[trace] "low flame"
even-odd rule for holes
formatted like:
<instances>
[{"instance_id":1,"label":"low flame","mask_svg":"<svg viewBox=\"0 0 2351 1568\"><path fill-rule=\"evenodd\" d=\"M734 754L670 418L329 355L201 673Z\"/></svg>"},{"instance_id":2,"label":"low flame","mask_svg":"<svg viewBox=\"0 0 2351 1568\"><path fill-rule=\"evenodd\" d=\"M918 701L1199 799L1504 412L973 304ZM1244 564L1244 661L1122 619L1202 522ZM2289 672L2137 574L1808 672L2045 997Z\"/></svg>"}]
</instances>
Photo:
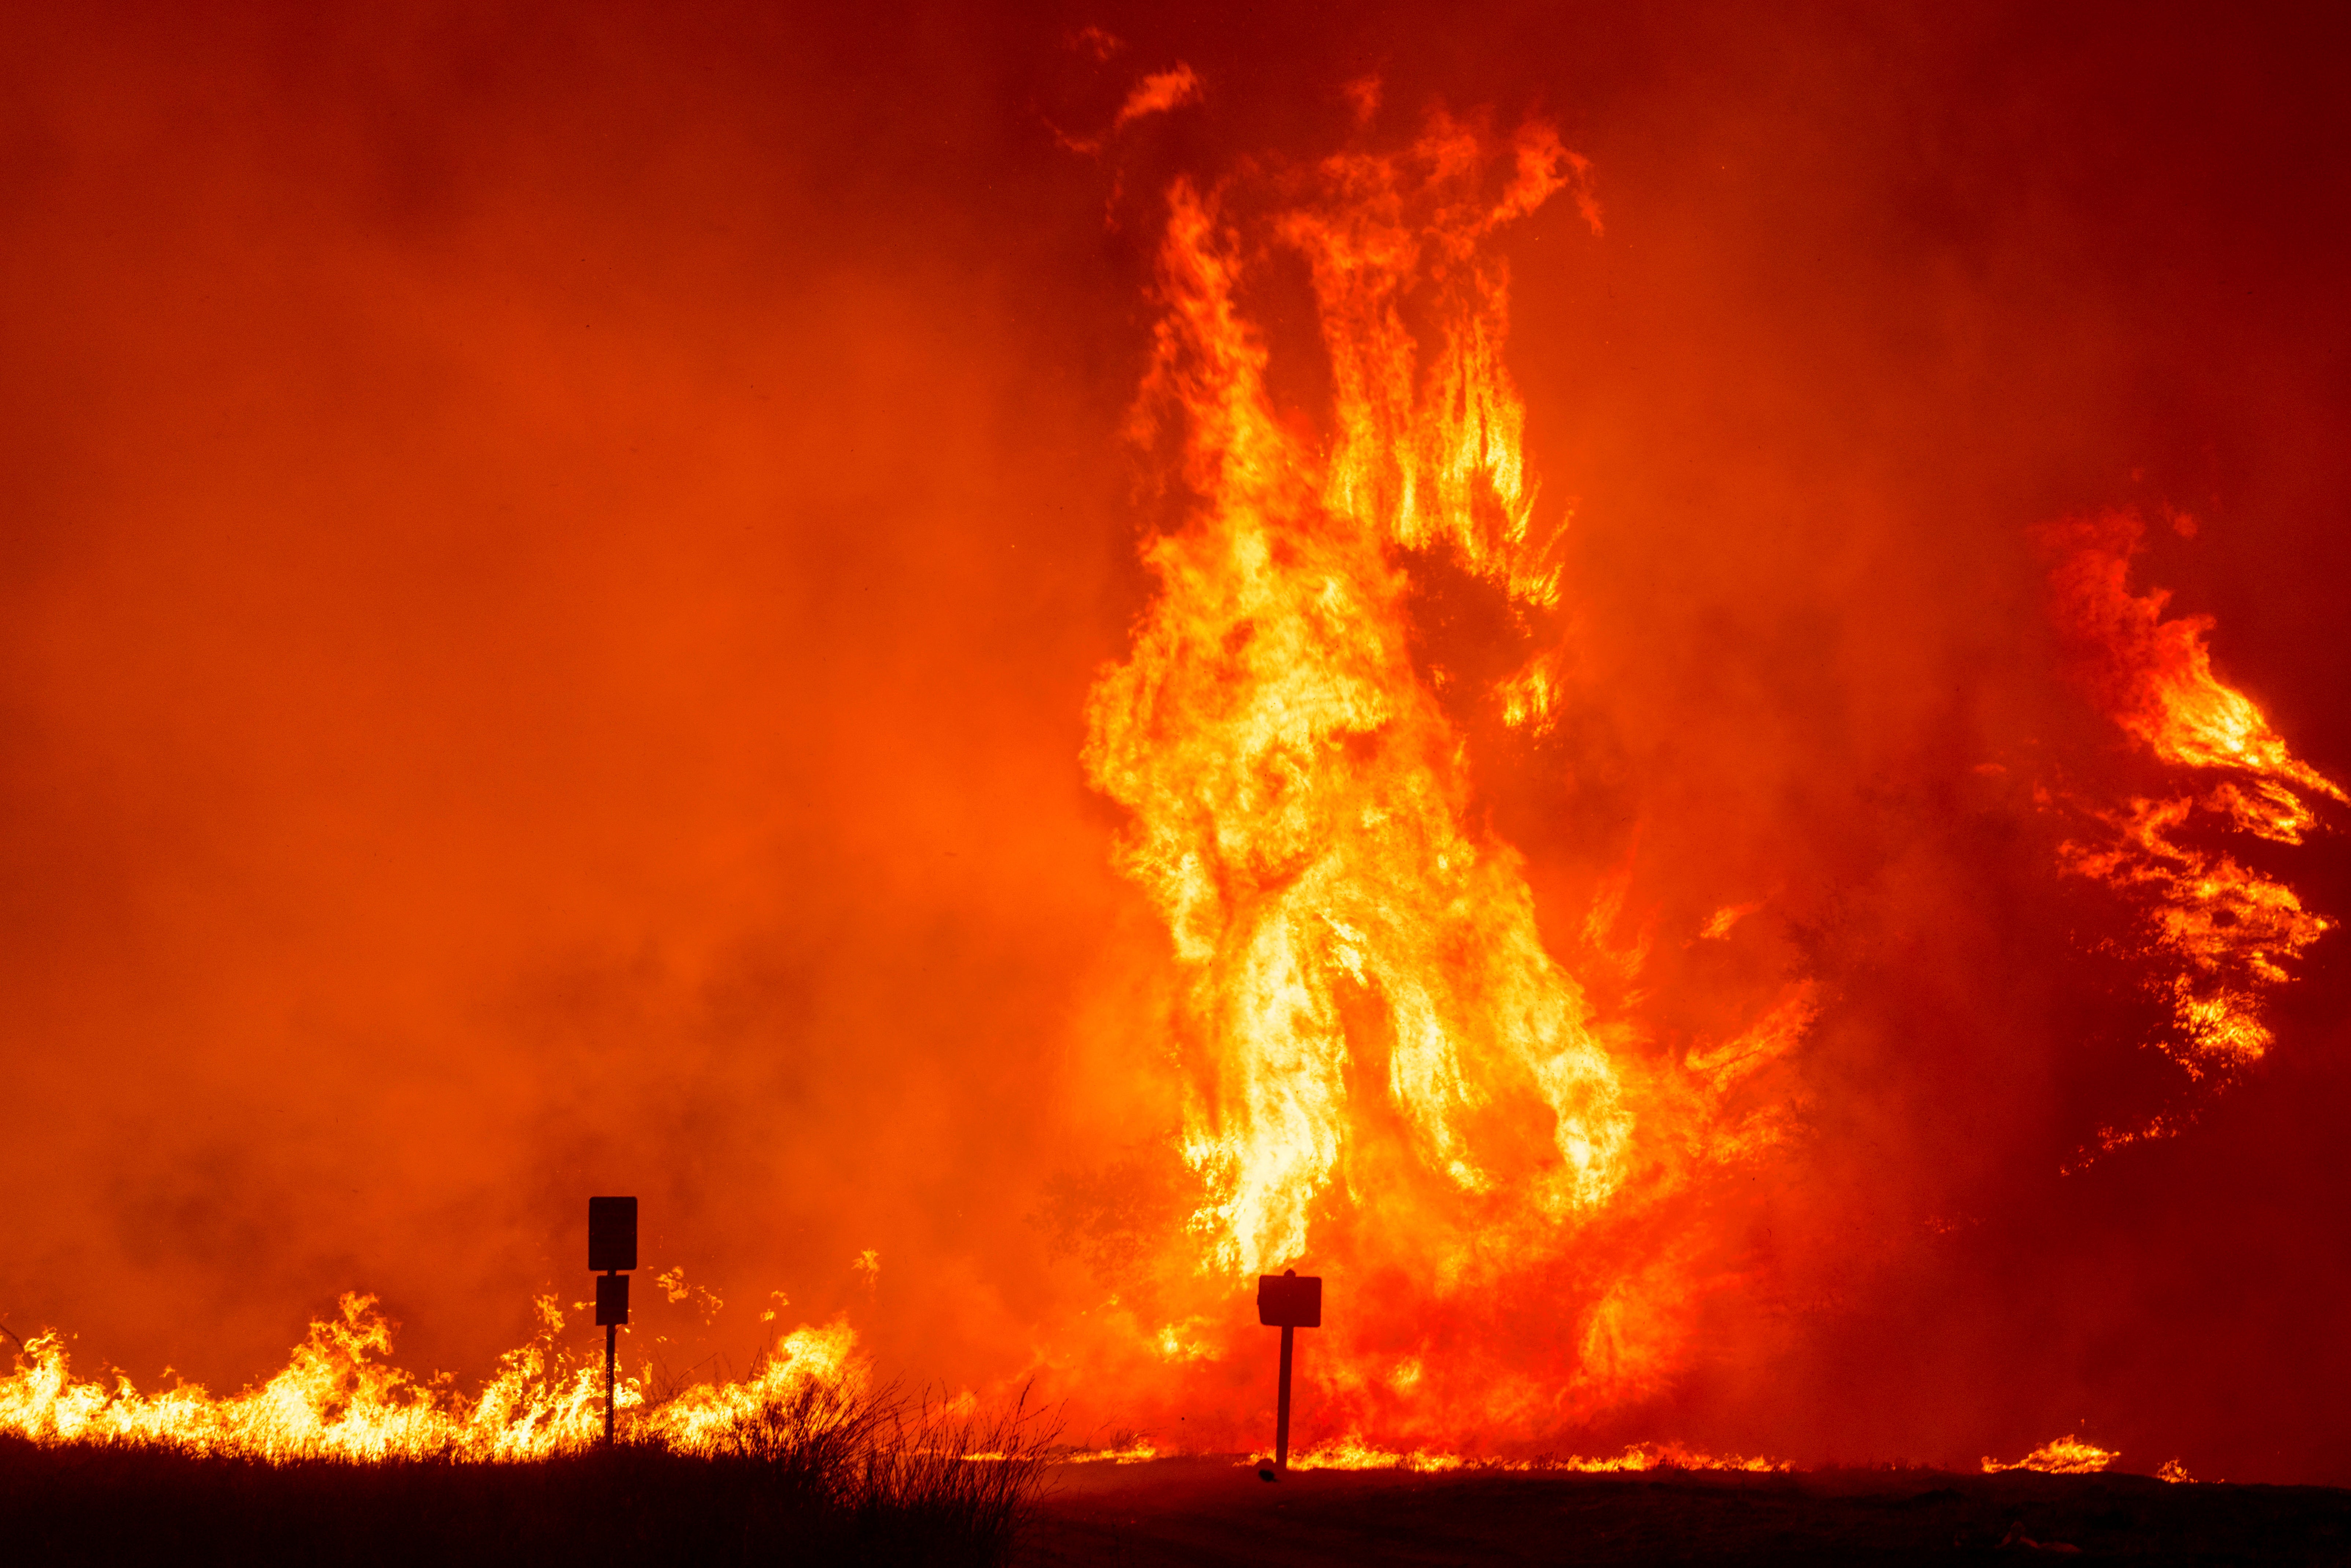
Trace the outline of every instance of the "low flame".
<instances>
[{"instance_id":1,"label":"low flame","mask_svg":"<svg viewBox=\"0 0 2351 1568\"><path fill-rule=\"evenodd\" d=\"M1396 1469L1432 1474L1469 1469L1487 1471L1604 1474L1675 1470L1735 1471L1769 1474L1792 1469L1786 1462L1761 1458L1717 1457L1677 1444L1637 1444L1618 1454L1596 1458L1575 1456L1522 1459L1471 1458L1457 1454L1426 1449L1394 1450L1365 1442L1360 1435L1351 1434L1291 1456L1287 1463L1291 1469ZM1272 1463L1272 1453L1253 1454L1244 1462L1254 1467Z\"/></svg>"},{"instance_id":2,"label":"low flame","mask_svg":"<svg viewBox=\"0 0 2351 1568\"><path fill-rule=\"evenodd\" d=\"M1991 1474L2021 1469L2053 1474L2087 1474L2105 1471L2119 1456L2119 1450L2109 1450L2069 1434L2043 1445L2018 1460L2005 1463L1988 1456L1980 1460L1982 1472Z\"/></svg>"},{"instance_id":3,"label":"low flame","mask_svg":"<svg viewBox=\"0 0 2351 1568\"><path fill-rule=\"evenodd\" d=\"M1147 1462L1163 1457L1160 1450L1146 1439L1136 1437L1126 1442L1097 1449L1075 1451L1061 1456L1061 1462L1071 1464L1103 1463L1123 1465Z\"/></svg>"},{"instance_id":4,"label":"low flame","mask_svg":"<svg viewBox=\"0 0 2351 1568\"><path fill-rule=\"evenodd\" d=\"M224 1397L185 1382L163 1393L143 1395L127 1379L77 1378L57 1334L45 1332L26 1343L10 1375L0 1379L0 1431L41 1443L123 1441L167 1446L193 1453L284 1461L324 1458L355 1460L430 1458L478 1461L528 1461L587 1448L601 1440L604 1389L601 1357L576 1357L558 1344L565 1319L551 1298L538 1299L542 1335L507 1355L478 1396L468 1400L441 1378L422 1381L383 1360L392 1351L392 1329L370 1295L343 1295L337 1316L315 1322L284 1369L260 1385ZM616 1406L630 1415L631 1437L684 1453L712 1453L762 1409L810 1385L862 1389L868 1373L845 1320L822 1327L800 1327L776 1343L753 1375L737 1383L695 1386L657 1404L648 1401L644 1377L622 1377L615 1391Z\"/></svg>"}]
</instances>

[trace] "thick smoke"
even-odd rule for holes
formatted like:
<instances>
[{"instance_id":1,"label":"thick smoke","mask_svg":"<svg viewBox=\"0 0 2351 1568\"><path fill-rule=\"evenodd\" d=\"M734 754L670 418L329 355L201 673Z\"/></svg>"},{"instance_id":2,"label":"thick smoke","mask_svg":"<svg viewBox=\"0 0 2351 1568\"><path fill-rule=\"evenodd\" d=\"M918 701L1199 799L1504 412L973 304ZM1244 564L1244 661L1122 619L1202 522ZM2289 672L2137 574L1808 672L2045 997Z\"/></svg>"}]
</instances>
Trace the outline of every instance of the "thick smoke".
<instances>
[{"instance_id":1,"label":"thick smoke","mask_svg":"<svg viewBox=\"0 0 2351 1568\"><path fill-rule=\"evenodd\" d=\"M2029 529L2121 506L2196 525L2152 530L2137 580L2214 619L2213 659L2319 772L2351 774L2343 690L2346 129L2320 38L2297 19L2121 11L1850 14L1438 12L1078 13L1019 21L938 8L836 26L727 8L514 8L319 18L299 7L26 20L0 113L9 547L0 559L0 793L6 1324L78 1332L77 1354L233 1386L272 1367L343 1289L380 1291L411 1363L475 1375L529 1333L531 1292L580 1287L579 1198L638 1191L652 1263L716 1291L648 1312L636 1337L677 1375L726 1370L778 1328L847 1312L885 1368L987 1390L1042 1368L1081 1435L1127 1419L1082 1350L1125 1238L1183 1211L1135 1132L1165 1106L1155 918L1108 864L1118 814L1082 779L1085 695L1149 598L1134 543L1168 508L1121 433L1149 350L1147 288L1166 187L1409 131L1432 105L1546 116L1591 165L1606 236L1559 203L1513 231L1511 356L1545 507L1572 506L1569 717L1541 748L1475 747L1479 810L1528 860L1544 929L1562 949L1606 877L1656 934L1643 985L1667 1028L1721 1034L1708 999L1813 981L1805 1151L1741 1201L1739 1260L1679 1379L1604 1433L1789 1455L1971 1460L2079 1428L2139 1467L2283 1479L2351 1475L2334 1413L2346 1226L2328 1139L2346 1103L2337 932L2270 1007L2276 1045L2224 1095L2183 1098L2100 891L2063 877L2035 783L2151 792L2128 741L2065 676ZM1304 278L1270 268L1257 303L1305 419L1324 397ZM2262 866L2324 914L2351 911L2351 868L2325 833ZM1426 634L1458 661L1489 632L1467 586L1431 580ZM2060 1175L2099 1126L2170 1111L2189 1124ZM1722 906L1753 904L1720 941L1690 940ZM1190 83L1120 124L1141 83Z\"/></svg>"}]
</instances>

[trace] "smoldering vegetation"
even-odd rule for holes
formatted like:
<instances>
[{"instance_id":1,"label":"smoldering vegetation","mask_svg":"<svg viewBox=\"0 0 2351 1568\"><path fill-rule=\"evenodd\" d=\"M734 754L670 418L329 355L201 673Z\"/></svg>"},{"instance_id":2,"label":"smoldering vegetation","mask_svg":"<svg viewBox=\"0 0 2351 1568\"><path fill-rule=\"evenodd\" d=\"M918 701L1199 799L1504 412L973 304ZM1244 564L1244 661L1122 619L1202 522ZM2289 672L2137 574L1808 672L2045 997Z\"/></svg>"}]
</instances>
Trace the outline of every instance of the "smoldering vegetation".
<instances>
[{"instance_id":1,"label":"smoldering vegetation","mask_svg":"<svg viewBox=\"0 0 2351 1568\"><path fill-rule=\"evenodd\" d=\"M268 1460L196 1454L170 1445L116 1441L47 1445L0 1436L0 1510L12 1562L26 1563L582 1563L682 1564L785 1563L992 1564L1007 1562L1039 1496L1053 1430L1021 1405L992 1414L958 1413L888 1389L809 1383L770 1397L694 1453L632 1438L527 1463L481 1463L445 1458Z\"/></svg>"}]
</instances>

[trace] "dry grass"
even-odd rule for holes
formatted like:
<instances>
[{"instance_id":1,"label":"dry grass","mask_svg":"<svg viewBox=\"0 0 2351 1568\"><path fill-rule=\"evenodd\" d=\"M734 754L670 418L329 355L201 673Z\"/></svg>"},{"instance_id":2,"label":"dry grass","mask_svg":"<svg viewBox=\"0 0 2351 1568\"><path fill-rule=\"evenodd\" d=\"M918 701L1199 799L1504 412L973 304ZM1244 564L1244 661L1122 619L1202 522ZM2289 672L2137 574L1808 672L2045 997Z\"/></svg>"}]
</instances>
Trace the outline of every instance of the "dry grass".
<instances>
[{"instance_id":1,"label":"dry grass","mask_svg":"<svg viewBox=\"0 0 2351 1568\"><path fill-rule=\"evenodd\" d=\"M1052 1430L1024 1401L993 1414L906 1398L895 1390L811 1382L769 1398L726 1432L713 1453L688 1455L641 1441L525 1464L412 1459L376 1464L316 1458L280 1464L128 1443L46 1446L0 1437L0 1555L12 1564L316 1563L354 1565L593 1563L730 1565L852 1563L989 1568L1008 1561L1038 1493Z\"/></svg>"},{"instance_id":2,"label":"dry grass","mask_svg":"<svg viewBox=\"0 0 2351 1568\"><path fill-rule=\"evenodd\" d=\"M780 1489L822 1500L825 1506L872 1531L904 1527L973 1543L995 1559L1008 1552L1039 1492L1057 1429L1022 1396L1010 1408L987 1412L904 1398L894 1387L872 1391L812 1382L766 1401L751 1417L727 1431L719 1458L762 1466Z\"/></svg>"}]
</instances>

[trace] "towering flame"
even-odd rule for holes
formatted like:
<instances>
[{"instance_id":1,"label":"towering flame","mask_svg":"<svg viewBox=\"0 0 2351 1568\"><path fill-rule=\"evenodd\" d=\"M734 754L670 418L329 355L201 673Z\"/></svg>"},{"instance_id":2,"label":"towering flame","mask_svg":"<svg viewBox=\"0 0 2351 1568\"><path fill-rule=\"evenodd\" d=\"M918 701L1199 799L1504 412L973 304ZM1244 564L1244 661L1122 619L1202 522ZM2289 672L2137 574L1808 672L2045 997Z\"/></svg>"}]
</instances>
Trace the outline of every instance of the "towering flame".
<instances>
[{"instance_id":1,"label":"towering flame","mask_svg":"<svg viewBox=\"0 0 2351 1568\"><path fill-rule=\"evenodd\" d=\"M1503 278L1476 246L1582 172L1547 131L1520 138L1514 174L1497 198L1479 199L1487 152L1474 133L1442 121L1405 159L1343 156L1318 172L1327 200L1282 214L1275 232L1309 262L1332 366L1334 444L1327 458L1280 420L1266 391L1266 348L1235 304L1241 254L1211 199L1178 183L1163 257L1167 305L1147 394L1173 402L1186 417L1185 475L1201 500L1188 525L1153 542L1147 556L1163 586L1127 661L1097 685L1085 763L1098 786L1134 813L1118 858L1162 909L1186 976L1191 1089L1186 1153L1210 1193L1194 1219L1219 1268L1242 1276L1293 1261L1308 1250L1314 1204L1340 1178L1357 1198L1406 1197L1422 1218L1440 1192L1479 1209L1503 1194L1552 1223L1604 1199L1621 1183L1631 1121L1582 989L1544 950L1516 855L1467 829L1463 745L1410 658L1402 549L1448 549L1524 602L1554 597L1519 444L1523 412L1497 356L1504 319ZM1425 374L1400 306L1423 280L1438 293L1445 335Z\"/></svg>"},{"instance_id":2,"label":"towering flame","mask_svg":"<svg viewBox=\"0 0 2351 1568\"><path fill-rule=\"evenodd\" d=\"M1472 821L1465 711L1540 728L1556 704L1555 653L1534 633L1563 592L1555 527L1541 520L1522 448L1523 406L1502 361L1509 281L1492 238L1565 190L1598 232L1584 162L1540 125L1506 142L1440 115L1406 152L1337 155L1288 179L1270 216L1181 181L1171 190L1155 352L1135 421L1146 443L1175 415L1189 515L1145 548L1159 587L1126 659L1094 687L1084 763L1095 786L1132 812L1115 856L1164 916L1178 976L1184 1154L1202 1195L1189 1220L1203 1269L1229 1281L1319 1259L1343 1267L1353 1287L1444 1298L1554 1260L1573 1235L1686 1151L1711 1158L1765 1142L1763 1122L1718 1123L1708 1105L1800 1039L1812 1013L1801 988L1749 1036L1665 1069L1626 1019L1603 1020L1586 987L1544 946L1520 854ZM1419 573L1462 571L1490 586L1536 652L1480 691L1415 659L1410 595ZM1559 1305L1583 1335L1574 1357L1630 1385L1655 1372L1683 1284L1655 1255ZM1323 440L1269 392L1270 344L1242 308L1254 269L1276 254L1303 262L1319 317L1331 393ZM1422 1414L1442 1406L1416 1357L1389 1354L1338 1375L1414 1393ZM1396 1299L1386 1338L1411 1343L1411 1315ZM1575 1369L1552 1368L1552 1398Z\"/></svg>"}]
</instances>

